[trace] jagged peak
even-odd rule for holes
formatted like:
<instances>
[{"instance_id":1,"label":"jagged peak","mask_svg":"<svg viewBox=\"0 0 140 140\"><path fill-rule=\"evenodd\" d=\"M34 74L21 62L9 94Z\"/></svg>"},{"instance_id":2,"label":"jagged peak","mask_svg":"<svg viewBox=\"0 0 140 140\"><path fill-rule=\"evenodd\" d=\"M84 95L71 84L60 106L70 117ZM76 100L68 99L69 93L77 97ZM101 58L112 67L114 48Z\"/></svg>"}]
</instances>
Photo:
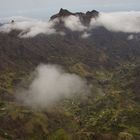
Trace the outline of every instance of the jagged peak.
<instances>
[{"instance_id":1,"label":"jagged peak","mask_svg":"<svg viewBox=\"0 0 140 140\"><path fill-rule=\"evenodd\" d=\"M91 10L93 11L88 11L87 10L86 15L94 16L98 16L99 14L99 12L95 10Z\"/></svg>"},{"instance_id":2,"label":"jagged peak","mask_svg":"<svg viewBox=\"0 0 140 140\"><path fill-rule=\"evenodd\" d=\"M74 13L72 13L66 9L61 8L58 14L64 16L65 16L73 14Z\"/></svg>"},{"instance_id":3,"label":"jagged peak","mask_svg":"<svg viewBox=\"0 0 140 140\"><path fill-rule=\"evenodd\" d=\"M52 19L58 18L59 17L63 17L73 15L75 14L71 12L66 9L61 8L58 14L53 15L51 18Z\"/></svg>"},{"instance_id":4,"label":"jagged peak","mask_svg":"<svg viewBox=\"0 0 140 140\"><path fill-rule=\"evenodd\" d=\"M58 14L53 15L51 18L51 20L57 18L64 17L72 15L81 16L79 17L84 16L84 18L88 17L87 18L97 17L99 14L99 12L95 10L89 11L85 12L87 13L79 12L73 13L66 9L61 8Z\"/></svg>"}]
</instances>

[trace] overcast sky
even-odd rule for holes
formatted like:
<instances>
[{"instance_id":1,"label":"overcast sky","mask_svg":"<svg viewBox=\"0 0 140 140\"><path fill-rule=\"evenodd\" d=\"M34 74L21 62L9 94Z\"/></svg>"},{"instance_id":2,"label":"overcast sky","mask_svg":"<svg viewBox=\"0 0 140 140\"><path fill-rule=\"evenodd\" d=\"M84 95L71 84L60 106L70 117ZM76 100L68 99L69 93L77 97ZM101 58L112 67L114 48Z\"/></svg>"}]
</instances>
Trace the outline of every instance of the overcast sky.
<instances>
[{"instance_id":1,"label":"overcast sky","mask_svg":"<svg viewBox=\"0 0 140 140\"><path fill-rule=\"evenodd\" d=\"M60 8L65 8L74 12L77 11L83 11L92 10L94 9L100 11L140 11L140 0L0 0L0 17L9 16L24 16L40 18L47 18L52 15L52 14L57 13Z\"/></svg>"}]
</instances>

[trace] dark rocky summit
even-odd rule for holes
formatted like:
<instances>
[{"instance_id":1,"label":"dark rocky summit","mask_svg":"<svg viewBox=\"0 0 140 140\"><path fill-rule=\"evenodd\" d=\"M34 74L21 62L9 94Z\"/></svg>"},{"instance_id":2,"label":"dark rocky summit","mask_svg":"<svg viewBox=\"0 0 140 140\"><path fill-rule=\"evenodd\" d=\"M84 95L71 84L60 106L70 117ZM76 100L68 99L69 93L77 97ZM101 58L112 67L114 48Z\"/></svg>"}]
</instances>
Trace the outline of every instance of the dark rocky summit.
<instances>
[{"instance_id":1,"label":"dark rocky summit","mask_svg":"<svg viewBox=\"0 0 140 140\"><path fill-rule=\"evenodd\" d=\"M87 13L79 12L73 13L65 9L63 9L61 8L58 14L51 16L50 20L51 19L52 20L57 18L61 18L73 15L74 16L78 16L80 19L82 23L86 24L90 22L91 18L95 18L99 16L99 12L95 10L89 11L85 12Z\"/></svg>"}]
</instances>

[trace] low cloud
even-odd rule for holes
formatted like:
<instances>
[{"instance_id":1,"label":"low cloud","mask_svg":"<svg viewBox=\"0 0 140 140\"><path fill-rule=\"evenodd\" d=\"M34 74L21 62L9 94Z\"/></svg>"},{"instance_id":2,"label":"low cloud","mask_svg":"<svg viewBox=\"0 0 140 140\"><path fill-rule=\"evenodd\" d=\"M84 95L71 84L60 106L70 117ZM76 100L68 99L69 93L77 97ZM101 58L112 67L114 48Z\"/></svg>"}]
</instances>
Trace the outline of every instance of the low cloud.
<instances>
[{"instance_id":1,"label":"low cloud","mask_svg":"<svg viewBox=\"0 0 140 140\"><path fill-rule=\"evenodd\" d=\"M140 12L136 12L132 11L134 12L116 12L104 13L100 13L98 17L96 18L92 18L90 23L89 26L85 26L80 20L80 17L72 15L67 17L63 17L60 19L57 18L53 20L49 21L45 21L37 20L29 18L21 17L15 18L14 16L15 22L13 23L9 23L5 22L9 19L9 21L12 20L12 16L11 18L3 18L3 21L0 23L7 23L1 26L0 27L0 32L4 32L8 33L12 31L13 30L20 30L21 32L19 35L19 37L33 37L39 34L44 34L48 35L55 34L65 35L66 34L64 31L60 31L58 32L55 28L57 24L61 21L63 22L65 27L70 30L73 31L77 31L81 33L81 38L86 38L90 36L91 34L91 32L89 31L93 30L94 32L94 29L99 27L103 27L110 31L115 32L121 32L133 34L134 33L140 33Z\"/></svg>"},{"instance_id":2,"label":"low cloud","mask_svg":"<svg viewBox=\"0 0 140 140\"><path fill-rule=\"evenodd\" d=\"M133 35L129 35L127 39L128 40L132 40L136 37Z\"/></svg>"},{"instance_id":3,"label":"low cloud","mask_svg":"<svg viewBox=\"0 0 140 140\"><path fill-rule=\"evenodd\" d=\"M85 37L85 39L89 37L91 36L91 34L87 32L85 32L81 35L82 36L80 37L84 39Z\"/></svg>"},{"instance_id":4,"label":"low cloud","mask_svg":"<svg viewBox=\"0 0 140 140\"><path fill-rule=\"evenodd\" d=\"M100 13L99 17L96 19L93 18L91 21L90 26L90 28L95 29L93 28L101 27L101 26L106 28L107 30L117 32L134 33L139 33L140 31L140 12L114 12L112 13Z\"/></svg>"},{"instance_id":5,"label":"low cloud","mask_svg":"<svg viewBox=\"0 0 140 140\"><path fill-rule=\"evenodd\" d=\"M20 16L13 16L9 17L4 17L0 18L0 23L4 24L9 23L9 21L15 20L16 22L27 21L37 21L37 20L32 18Z\"/></svg>"},{"instance_id":6,"label":"low cloud","mask_svg":"<svg viewBox=\"0 0 140 140\"><path fill-rule=\"evenodd\" d=\"M0 32L3 32L8 33L12 31L13 30L19 30L22 32L18 36L22 38L33 37L39 34L44 34L48 35L55 34L65 35L65 33L61 31L57 32L55 28L55 25L60 21L59 19L55 19L50 21L44 21L38 20L22 17L12 17L10 18L5 18L1 19L2 22L0 23L5 23L4 25L0 27ZM79 17L75 16L70 16L60 19L64 22L64 26L72 31L77 31L81 32L87 29L87 27L83 25L80 21ZM12 19L15 19L15 22L13 23L6 23L9 21L7 20L12 21Z\"/></svg>"},{"instance_id":7,"label":"low cloud","mask_svg":"<svg viewBox=\"0 0 140 140\"><path fill-rule=\"evenodd\" d=\"M55 29L54 30L55 23L56 25L56 20L54 20L52 21L47 22L41 21L24 21L11 23L5 24L4 25L0 27L0 31L3 32L9 33L10 32L13 30L19 30L21 31L19 35L19 37L33 37L39 34L44 33L42 34L46 34L48 35L57 33Z\"/></svg>"},{"instance_id":8,"label":"low cloud","mask_svg":"<svg viewBox=\"0 0 140 140\"><path fill-rule=\"evenodd\" d=\"M72 15L67 17L66 17L62 19L64 23L65 27L73 31L79 31L79 32L83 31L87 29L87 27L82 24L79 17L77 16Z\"/></svg>"},{"instance_id":9,"label":"low cloud","mask_svg":"<svg viewBox=\"0 0 140 140\"><path fill-rule=\"evenodd\" d=\"M90 91L90 87L87 84L86 80L82 79L82 78L75 74L71 74L64 71L60 66L56 65L46 65L42 64L38 66L35 71L35 76L27 89L23 88L19 89L17 93L17 99L23 102L25 105L30 106L36 108L45 108L51 105L64 98L68 98L74 95L82 94L83 93L87 93Z\"/></svg>"}]
</instances>

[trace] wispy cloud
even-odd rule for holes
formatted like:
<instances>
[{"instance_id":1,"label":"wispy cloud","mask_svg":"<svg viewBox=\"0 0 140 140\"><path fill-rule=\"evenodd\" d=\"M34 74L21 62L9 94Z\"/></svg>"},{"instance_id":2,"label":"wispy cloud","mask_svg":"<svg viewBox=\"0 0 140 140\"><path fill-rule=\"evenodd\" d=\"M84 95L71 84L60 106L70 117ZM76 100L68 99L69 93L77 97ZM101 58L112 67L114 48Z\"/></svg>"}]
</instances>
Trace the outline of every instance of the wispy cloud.
<instances>
[{"instance_id":1,"label":"wispy cloud","mask_svg":"<svg viewBox=\"0 0 140 140\"><path fill-rule=\"evenodd\" d=\"M51 21L47 22L35 20L29 20L31 21L27 20L29 21L17 21L13 23L4 24L4 25L0 27L0 31L3 32L9 33L10 32L13 30L19 30L22 32L19 35L19 37L33 37L41 33L46 34L48 35L57 33L55 29L54 30L54 26L56 22L56 20Z\"/></svg>"},{"instance_id":2,"label":"wispy cloud","mask_svg":"<svg viewBox=\"0 0 140 140\"><path fill-rule=\"evenodd\" d=\"M87 38L91 36L91 34L87 32L84 32L81 36L81 37L86 39Z\"/></svg>"},{"instance_id":3,"label":"wispy cloud","mask_svg":"<svg viewBox=\"0 0 140 140\"><path fill-rule=\"evenodd\" d=\"M45 108L51 105L64 98L69 98L73 96L74 95L82 94L84 93L88 94L90 90L90 88L87 84L86 80L85 80L77 75L68 73L63 70L60 66L56 65L46 65L42 64L37 67L35 71L35 76L31 83L27 89L23 88L19 89L16 95L17 99L21 101L26 105L37 108Z\"/></svg>"},{"instance_id":4,"label":"wispy cloud","mask_svg":"<svg viewBox=\"0 0 140 140\"><path fill-rule=\"evenodd\" d=\"M72 15L67 17L63 17L60 19L57 18L53 20L49 21L44 21L27 18L22 17L18 17L15 21L14 23L7 23L2 26L0 26L0 32L4 32L8 33L12 31L13 30L19 30L21 31L19 35L19 37L33 37L39 34L44 34L48 35L55 34L65 35L64 31L60 31L58 32L55 27L57 23L58 24L61 20L64 24L65 25L63 26L72 31L76 31L81 33L81 37L84 38L86 38L90 36L91 35L91 31L95 29L96 28L103 27L110 31L115 32L134 33L139 33L140 31L140 12L130 11L132 12L118 12L104 13L100 13L98 18L92 18L90 23L89 26L86 26L81 22L80 17ZM3 22L5 22L9 19L4 17ZM9 21L12 20L12 16L9 20Z\"/></svg>"},{"instance_id":5,"label":"wispy cloud","mask_svg":"<svg viewBox=\"0 0 140 140\"><path fill-rule=\"evenodd\" d=\"M101 26L106 28L107 30L117 32L134 33L139 33L140 31L140 12L136 12L132 11L133 12L121 12L105 13L100 13L100 15L95 21L94 17L91 21L90 26L92 28L100 27Z\"/></svg>"},{"instance_id":6,"label":"wispy cloud","mask_svg":"<svg viewBox=\"0 0 140 140\"><path fill-rule=\"evenodd\" d=\"M65 27L73 31L79 31L79 32L83 31L87 29L87 27L82 24L79 17L77 16L75 16L71 15L73 16L69 16L67 17L62 19L64 22Z\"/></svg>"}]
</instances>

